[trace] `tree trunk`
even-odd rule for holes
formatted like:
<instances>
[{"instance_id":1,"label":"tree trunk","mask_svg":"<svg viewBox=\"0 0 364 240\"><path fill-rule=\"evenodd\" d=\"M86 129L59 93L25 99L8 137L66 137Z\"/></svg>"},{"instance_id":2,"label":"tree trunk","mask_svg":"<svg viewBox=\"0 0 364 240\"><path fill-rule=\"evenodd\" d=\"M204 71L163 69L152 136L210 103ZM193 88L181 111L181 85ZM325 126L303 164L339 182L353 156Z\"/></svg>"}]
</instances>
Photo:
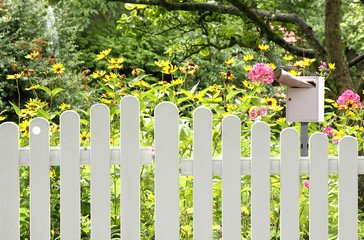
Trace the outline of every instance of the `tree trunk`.
<instances>
[{"instance_id":1,"label":"tree trunk","mask_svg":"<svg viewBox=\"0 0 364 240\"><path fill-rule=\"evenodd\" d=\"M343 50L341 38L340 23L340 10L341 0L326 0L325 23L325 38L328 56L330 62L335 64L335 69L332 74L332 76L335 86L337 89L337 94L339 95L348 89L355 90L353 82L351 80L350 75L349 68L346 62Z\"/></svg>"}]
</instances>

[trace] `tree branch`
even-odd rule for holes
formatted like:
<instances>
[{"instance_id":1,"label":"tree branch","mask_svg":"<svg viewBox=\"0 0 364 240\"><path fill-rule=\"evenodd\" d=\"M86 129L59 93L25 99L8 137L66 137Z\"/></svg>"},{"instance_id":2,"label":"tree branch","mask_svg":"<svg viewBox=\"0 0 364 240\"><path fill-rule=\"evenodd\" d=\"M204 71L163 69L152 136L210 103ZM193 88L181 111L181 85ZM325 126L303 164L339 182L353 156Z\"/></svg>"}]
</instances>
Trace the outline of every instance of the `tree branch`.
<instances>
[{"instance_id":1,"label":"tree branch","mask_svg":"<svg viewBox=\"0 0 364 240\"><path fill-rule=\"evenodd\" d=\"M348 64L349 68L355 65L361 61L364 60L364 53L360 55L351 60L350 60Z\"/></svg>"},{"instance_id":2,"label":"tree branch","mask_svg":"<svg viewBox=\"0 0 364 240\"><path fill-rule=\"evenodd\" d=\"M218 4L214 3L200 2L195 3L187 2L171 2L164 0L157 0L153 1L149 0L107 0L110 2L122 2L136 4L154 5L166 8L168 10L198 11L208 11L215 12L237 16L242 18L246 16L251 20L274 42L283 48L298 56L303 56L311 58L315 57L322 54L322 52L325 52L316 41L318 41L316 37L312 40L313 44L319 51L319 52L310 49L300 48L291 44L278 35L263 21L259 15L267 15L267 12L253 10L249 8L239 0L229 0L233 5ZM314 35L311 28L306 24L302 18L292 17L288 18L289 14L286 14L286 19L290 19L290 21L294 21L302 30L309 38L316 35ZM283 18L284 14L280 14L279 17Z\"/></svg>"}]
</instances>

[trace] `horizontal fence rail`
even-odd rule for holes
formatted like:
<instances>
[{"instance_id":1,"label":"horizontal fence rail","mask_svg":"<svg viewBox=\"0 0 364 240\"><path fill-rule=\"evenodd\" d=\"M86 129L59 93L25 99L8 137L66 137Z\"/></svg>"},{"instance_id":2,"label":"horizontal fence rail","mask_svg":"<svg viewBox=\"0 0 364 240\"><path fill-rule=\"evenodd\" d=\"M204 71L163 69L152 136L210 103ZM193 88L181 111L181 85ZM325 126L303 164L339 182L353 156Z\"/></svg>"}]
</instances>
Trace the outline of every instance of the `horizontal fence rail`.
<instances>
[{"instance_id":1,"label":"horizontal fence rail","mask_svg":"<svg viewBox=\"0 0 364 240\"><path fill-rule=\"evenodd\" d=\"M155 155L151 147L140 147L140 165L152 165ZM193 158L182 158L180 165L180 172L182 176L193 176ZM60 147L50 147L50 158L49 160L50 166L60 166ZM19 149L19 166L29 166L29 147L25 147ZM222 176L222 157L216 157L212 159L212 172L213 176ZM241 157L241 175L251 175L251 165L252 157ZM90 147L80 147L80 165L90 165ZM280 157L270 157L270 175L280 175ZM120 151L119 147L110 147L110 165L120 165ZM338 161L339 157L335 156L328 156L328 168L329 174L338 174ZM309 174L309 157L299 157L299 172L301 175L305 175ZM358 175L364 174L364 156L358 156Z\"/></svg>"},{"instance_id":2,"label":"horizontal fence rail","mask_svg":"<svg viewBox=\"0 0 364 240\"><path fill-rule=\"evenodd\" d=\"M60 166L60 175L61 239L80 240L80 165L90 165L91 198L91 240L110 240L110 165L120 165L120 200L121 240L140 240L140 163L154 166L155 177L154 182L155 207L154 226L156 240L180 240L180 215L179 176L193 176L193 224L194 240L211 240L213 231L212 176L222 176L222 193L219 197L222 201L222 237L226 240L241 240L241 207L251 207L251 240L270 240L271 175L280 175L280 240L299 240L300 174L309 174L310 179L309 196L309 238L316 240L328 239L328 174L338 174L338 235L340 239L351 240L358 240L357 178L358 174L364 174L364 157L358 157L358 144L356 138L345 136L339 142L339 154L336 158L328 156L328 138L322 133L314 133L309 140L309 157L299 157L299 134L294 128L283 129L280 138L280 157L270 157L270 128L267 123L257 122L252 125L251 136L251 157L241 157L241 123L238 117L231 115L226 116L222 122L222 153L220 158L212 158L212 112L203 106L194 111L193 159L179 159L179 113L177 107L168 101L158 105L155 110L155 152L149 147L140 147L140 114L138 98L128 96L123 98L120 104L120 147L110 147L110 123L109 110L105 104L95 104L90 111L90 147L80 148L79 115L73 111L67 111L61 114L60 148L49 148L49 123L43 118L36 118L30 121L30 148L19 148L19 127L13 123L0 124L0 239L19 240L19 166L29 166L30 178L30 236L32 240L50 240L50 181L49 170L50 166ZM246 206L241 201L241 175L251 175L251 206Z\"/></svg>"}]
</instances>

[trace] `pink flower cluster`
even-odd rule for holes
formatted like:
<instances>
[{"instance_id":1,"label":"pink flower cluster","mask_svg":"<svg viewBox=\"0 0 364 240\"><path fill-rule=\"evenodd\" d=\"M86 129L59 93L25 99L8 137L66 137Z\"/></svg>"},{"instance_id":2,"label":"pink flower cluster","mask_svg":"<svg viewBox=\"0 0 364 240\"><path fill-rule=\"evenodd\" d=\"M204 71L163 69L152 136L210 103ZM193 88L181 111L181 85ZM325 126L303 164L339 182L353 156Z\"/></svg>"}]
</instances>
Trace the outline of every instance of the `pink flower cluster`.
<instances>
[{"instance_id":1,"label":"pink flower cluster","mask_svg":"<svg viewBox=\"0 0 364 240\"><path fill-rule=\"evenodd\" d=\"M273 71L270 65L269 66L263 63L258 63L253 66L249 73L249 79L253 81L256 81L260 83L262 81L265 83L272 83L273 81L273 75L274 77Z\"/></svg>"},{"instance_id":2,"label":"pink flower cluster","mask_svg":"<svg viewBox=\"0 0 364 240\"><path fill-rule=\"evenodd\" d=\"M251 120L253 120L257 118L258 116L262 116L266 115L266 108L264 107L260 108L262 109L256 108L254 108L250 110L249 115Z\"/></svg>"},{"instance_id":3,"label":"pink flower cluster","mask_svg":"<svg viewBox=\"0 0 364 240\"><path fill-rule=\"evenodd\" d=\"M338 98L337 103L341 109L345 109L350 108L348 109L355 108L361 108L360 96L356 94L351 90L347 90Z\"/></svg>"},{"instance_id":4,"label":"pink flower cluster","mask_svg":"<svg viewBox=\"0 0 364 240\"><path fill-rule=\"evenodd\" d=\"M304 186L308 189L309 189L309 181L305 180L304 182Z\"/></svg>"},{"instance_id":5,"label":"pink flower cluster","mask_svg":"<svg viewBox=\"0 0 364 240\"><path fill-rule=\"evenodd\" d=\"M337 133L333 132L333 129L329 126L323 130L323 133L329 137L332 136L333 138L337 136ZM332 141L334 144L338 144L338 141L333 139Z\"/></svg>"}]
</instances>

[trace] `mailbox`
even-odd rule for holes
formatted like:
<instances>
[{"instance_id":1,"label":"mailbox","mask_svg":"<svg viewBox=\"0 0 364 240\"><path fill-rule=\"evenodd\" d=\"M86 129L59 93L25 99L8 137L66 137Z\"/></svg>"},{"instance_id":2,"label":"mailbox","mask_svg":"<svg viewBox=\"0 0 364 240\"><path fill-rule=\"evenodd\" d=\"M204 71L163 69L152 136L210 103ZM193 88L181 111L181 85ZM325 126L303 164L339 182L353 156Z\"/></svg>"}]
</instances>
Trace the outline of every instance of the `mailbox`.
<instances>
[{"instance_id":1,"label":"mailbox","mask_svg":"<svg viewBox=\"0 0 364 240\"><path fill-rule=\"evenodd\" d=\"M279 68L275 73L275 81L279 82L287 86L286 95L286 122L320 122L324 121L324 78L319 76L311 76L297 77Z\"/></svg>"}]
</instances>

